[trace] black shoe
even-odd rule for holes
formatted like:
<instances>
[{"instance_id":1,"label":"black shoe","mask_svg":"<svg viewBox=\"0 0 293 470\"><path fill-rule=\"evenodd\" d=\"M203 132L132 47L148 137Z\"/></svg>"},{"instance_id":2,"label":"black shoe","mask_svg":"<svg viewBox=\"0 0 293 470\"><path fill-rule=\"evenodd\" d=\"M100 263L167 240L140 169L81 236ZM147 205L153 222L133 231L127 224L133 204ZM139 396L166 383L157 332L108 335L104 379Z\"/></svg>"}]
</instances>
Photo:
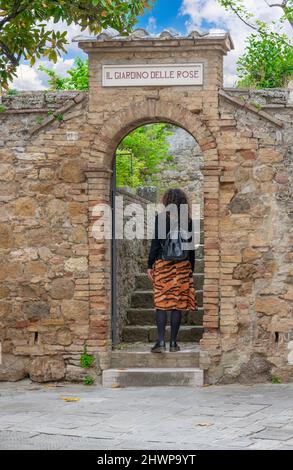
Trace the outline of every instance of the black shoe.
<instances>
[{"instance_id":1,"label":"black shoe","mask_svg":"<svg viewBox=\"0 0 293 470\"><path fill-rule=\"evenodd\" d=\"M170 352L176 352L180 351L180 349L179 345L175 342L171 342L170 345Z\"/></svg>"},{"instance_id":2,"label":"black shoe","mask_svg":"<svg viewBox=\"0 0 293 470\"><path fill-rule=\"evenodd\" d=\"M153 347L151 348L151 352L154 353L162 353L166 351L166 346L165 342L163 342L157 341Z\"/></svg>"}]
</instances>

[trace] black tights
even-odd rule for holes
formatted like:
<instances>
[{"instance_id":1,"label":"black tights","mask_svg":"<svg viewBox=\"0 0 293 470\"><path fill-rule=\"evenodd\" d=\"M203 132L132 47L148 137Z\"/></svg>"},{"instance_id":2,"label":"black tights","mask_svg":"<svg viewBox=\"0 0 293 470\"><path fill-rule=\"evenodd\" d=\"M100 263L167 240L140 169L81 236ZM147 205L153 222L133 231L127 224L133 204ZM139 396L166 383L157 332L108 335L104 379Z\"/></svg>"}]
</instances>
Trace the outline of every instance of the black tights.
<instances>
[{"instance_id":1,"label":"black tights","mask_svg":"<svg viewBox=\"0 0 293 470\"><path fill-rule=\"evenodd\" d=\"M171 310L170 313L171 335L171 339L170 337L171 342L176 342L178 332L180 327L182 315L182 312L179 310ZM160 342L164 342L165 340L165 332L167 321L167 311L165 310L161 310L157 309L156 312L156 321L158 332L158 338Z\"/></svg>"}]
</instances>

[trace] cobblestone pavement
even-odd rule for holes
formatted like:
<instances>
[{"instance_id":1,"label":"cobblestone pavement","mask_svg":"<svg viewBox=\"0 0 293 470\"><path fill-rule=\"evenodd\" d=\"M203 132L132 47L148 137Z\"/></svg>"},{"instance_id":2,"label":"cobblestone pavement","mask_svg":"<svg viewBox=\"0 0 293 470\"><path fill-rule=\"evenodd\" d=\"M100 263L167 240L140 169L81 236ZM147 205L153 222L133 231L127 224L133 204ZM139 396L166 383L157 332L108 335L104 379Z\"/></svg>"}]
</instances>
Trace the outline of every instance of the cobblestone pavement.
<instances>
[{"instance_id":1,"label":"cobblestone pavement","mask_svg":"<svg viewBox=\"0 0 293 470\"><path fill-rule=\"evenodd\" d=\"M275 385L270 384L249 386L234 385L205 387L201 388L173 387L114 389L103 389L99 386L90 387L67 384L37 385L27 381L16 383L0 383L0 449L93 449L97 450L122 449L168 449L172 450L229 449L293 449L293 384ZM62 397L80 397L80 402L65 402Z\"/></svg>"}]
</instances>

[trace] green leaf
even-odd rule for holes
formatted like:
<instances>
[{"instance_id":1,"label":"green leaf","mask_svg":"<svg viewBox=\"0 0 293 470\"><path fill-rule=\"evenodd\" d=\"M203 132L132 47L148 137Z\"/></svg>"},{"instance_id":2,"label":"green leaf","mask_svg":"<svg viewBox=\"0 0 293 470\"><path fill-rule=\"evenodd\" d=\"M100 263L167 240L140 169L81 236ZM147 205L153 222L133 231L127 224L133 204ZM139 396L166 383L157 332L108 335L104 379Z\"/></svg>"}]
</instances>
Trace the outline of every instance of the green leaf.
<instances>
[{"instance_id":1,"label":"green leaf","mask_svg":"<svg viewBox=\"0 0 293 470\"><path fill-rule=\"evenodd\" d=\"M53 62L57 61L58 54L66 51L64 46L69 43L66 39L67 31L59 32L57 23L61 20L68 25L74 24L79 26L83 31L87 28L97 34L102 28L111 27L116 29L122 34L131 31L137 20L137 14L147 5L152 5L154 0L110 0L83 0L79 1L65 0L55 1L57 0L31 0L30 6L24 10L18 10L19 5L26 2L17 0L8 0L1 2L0 11L2 15L3 11L8 18L1 29L1 41L15 58L25 59L29 56L32 65L35 58L39 58L44 55ZM1 50L0 63L0 83L4 88L8 86L8 82L16 75L17 64L12 64L8 54ZM45 31L50 21L56 24L53 30ZM1 19L6 18L0 15Z\"/></svg>"},{"instance_id":2,"label":"green leaf","mask_svg":"<svg viewBox=\"0 0 293 470\"><path fill-rule=\"evenodd\" d=\"M267 88L284 87L292 77L293 50L288 44L288 39L286 35L272 32L266 32L266 34L253 34L247 38L247 46L244 54L239 58L238 63L237 71L239 78L237 86L244 87Z\"/></svg>"}]
</instances>

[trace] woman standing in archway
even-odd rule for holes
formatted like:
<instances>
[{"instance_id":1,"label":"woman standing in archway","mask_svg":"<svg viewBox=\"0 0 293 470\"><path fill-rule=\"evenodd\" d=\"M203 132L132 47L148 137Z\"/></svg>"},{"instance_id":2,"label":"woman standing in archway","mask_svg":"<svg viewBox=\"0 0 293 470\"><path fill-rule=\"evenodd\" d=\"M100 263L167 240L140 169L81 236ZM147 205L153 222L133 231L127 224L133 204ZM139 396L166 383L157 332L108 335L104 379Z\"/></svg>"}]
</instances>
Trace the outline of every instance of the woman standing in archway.
<instances>
[{"instance_id":1,"label":"woman standing in archway","mask_svg":"<svg viewBox=\"0 0 293 470\"><path fill-rule=\"evenodd\" d=\"M181 325L182 311L196 309L196 300L193 282L193 274L195 262L195 255L193 223L190 214L188 199L184 191L180 189L168 189L164 195L162 201L165 209L155 217L155 232L151 244L148 262L148 275L153 284L156 321L158 333L158 339L150 352L157 353L166 352L165 334L167 321L167 312L170 312L171 333L170 342L170 352L181 351L177 341L177 336Z\"/></svg>"}]
</instances>

